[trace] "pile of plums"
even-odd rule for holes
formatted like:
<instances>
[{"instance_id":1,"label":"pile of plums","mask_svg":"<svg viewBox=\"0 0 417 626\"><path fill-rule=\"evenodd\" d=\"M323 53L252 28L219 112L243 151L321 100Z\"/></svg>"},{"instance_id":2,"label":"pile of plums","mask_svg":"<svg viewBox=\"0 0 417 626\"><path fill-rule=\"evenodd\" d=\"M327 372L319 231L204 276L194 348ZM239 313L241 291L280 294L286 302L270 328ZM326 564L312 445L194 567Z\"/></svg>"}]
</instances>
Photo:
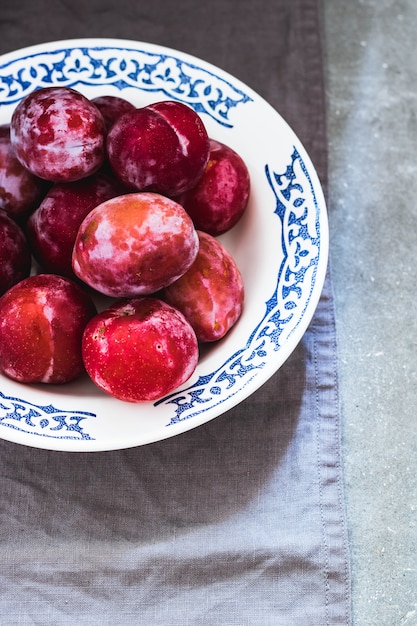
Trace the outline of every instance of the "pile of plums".
<instances>
[{"instance_id":1,"label":"pile of plums","mask_svg":"<svg viewBox=\"0 0 417 626\"><path fill-rule=\"evenodd\" d=\"M21 383L67 383L86 372L95 384L108 395L130 402L155 401L190 379L197 365L200 344L221 340L239 319L244 303L244 284L237 264L217 236L236 226L247 206L250 190L250 176L244 160L232 148L210 138L200 116L189 106L171 99L138 108L121 97L106 95L91 99L68 87L49 87L33 91L16 106L10 123L0 128L0 372ZM105 305L99 311L96 295Z\"/></svg>"}]
</instances>

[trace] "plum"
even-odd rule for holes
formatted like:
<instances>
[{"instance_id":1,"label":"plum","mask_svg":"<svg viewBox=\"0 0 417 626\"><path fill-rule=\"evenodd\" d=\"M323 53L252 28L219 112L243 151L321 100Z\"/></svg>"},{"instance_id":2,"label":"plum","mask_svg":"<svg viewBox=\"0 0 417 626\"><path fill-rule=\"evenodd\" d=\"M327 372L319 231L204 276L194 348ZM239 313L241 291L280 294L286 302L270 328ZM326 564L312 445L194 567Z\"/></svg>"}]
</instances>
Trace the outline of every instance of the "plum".
<instances>
[{"instance_id":1,"label":"plum","mask_svg":"<svg viewBox=\"0 0 417 626\"><path fill-rule=\"evenodd\" d=\"M106 129L109 130L115 121L125 113L133 110L136 108L132 103L121 97L109 95L103 95L90 99L99 109L103 116L106 125Z\"/></svg>"},{"instance_id":2,"label":"plum","mask_svg":"<svg viewBox=\"0 0 417 626\"><path fill-rule=\"evenodd\" d=\"M99 205L86 216L79 229L73 251L73 269L76 276L97 291L107 296L119 298L152 294L177 279L191 266L198 252L198 237L191 219L181 205L162 195L150 192L127 193L111 199Z\"/></svg>"},{"instance_id":3,"label":"plum","mask_svg":"<svg viewBox=\"0 0 417 626\"><path fill-rule=\"evenodd\" d=\"M91 101L98 107L103 116L105 123L107 132L109 131L114 122L126 112L134 110L136 107L128 101L118 96L104 95L92 99ZM112 174L112 169L108 160L106 152L104 162L101 170L109 174Z\"/></svg>"},{"instance_id":4,"label":"plum","mask_svg":"<svg viewBox=\"0 0 417 626\"><path fill-rule=\"evenodd\" d=\"M90 320L83 333L82 352L86 371L97 386L106 393L121 400L131 402L151 401L161 398L189 379L196 368L199 354L197 338L191 326L179 311L158 298L149 296L136 298L119 300Z\"/></svg>"},{"instance_id":5,"label":"plum","mask_svg":"<svg viewBox=\"0 0 417 626\"><path fill-rule=\"evenodd\" d=\"M0 209L0 296L4 294L8 289L20 281L29 276L31 267L31 255L29 246L26 238L20 226L4 211Z\"/></svg>"},{"instance_id":6,"label":"plum","mask_svg":"<svg viewBox=\"0 0 417 626\"><path fill-rule=\"evenodd\" d=\"M90 211L103 202L120 194L122 189L119 183L111 177L100 172L81 180L67 183L55 183L46 194L39 206L29 217L26 227L27 237L34 256L44 271L60 274L71 278L75 277L72 268L72 253L78 230L83 220Z\"/></svg>"},{"instance_id":7,"label":"plum","mask_svg":"<svg viewBox=\"0 0 417 626\"><path fill-rule=\"evenodd\" d=\"M228 231L240 220L247 206L250 190L250 178L248 169L242 157L230 147L210 138L210 154L208 163L202 176L194 187L186 191L175 199L182 204L193 220L196 229L205 231L215 237Z\"/></svg>"},{"instance_id":8,"label":"plum","mask_svg":"<svg viewBox=\"0 0 417 626\"><path fill-rule=\"evenodd\" d=\"M243 308L244 298L244 286L241 273L233 257L219 240L209 234L202 231L197 231L199 239L199 250L195 261L185 274L176 281L162 290L160 297L181 311L193 327L198 339L201 343L212 342L223 338L240 317Z\"/></svg>"},{"instance_id":9,"label":"plum","mask_svg":"<svg viewBox=\"0 0 417 626\"><path fill-rule=\"evenodd\" d=\"M0 127L0 208L6 211L14 220L18 221L27 217L37 206L43 197L47 190L47 183L43 180L35 176L24 167L17 158L12 147L10 137L10 125L6 124Z\"/></svg>"},{"instance_id":10,"label":"plum","mask_svg":"<svg viewBox=\"0 0 417 626\"><path fill-rule=\"evenodd\" d=\"M0 299L0 370L11 379L24 383L40 383L59 384L68 382L78 377L85 371L82 358L82 334L87 323L98 311L89 295L76 283L66 278L51 274L39 274L27 278L10 288Z\"/></svg>"},{"instance_id":11,"label":"plum","mask_svg":"<svg viewBox=\"0 0 417 626\"><path fill-rule=\"evenodd\" d=\"M68 182L84 178L96 172L104 162L106 130L104 118L96 105L78 91L68 87L45 87L32 92L20 101L13 113L10 126L11 132L11 140L16 156L25 168L38 177L54 182Z\"/></svg>"},{"instance_id":12,"label":"plum","mask_svg":"<svg viewBox=\"0 0 417 626\"><path fill-rule=\"evenodd\" d=\"M133 191L152 191L172 197L185 191L196 184L203 173L209 157L209 139L204 125L200 117L190 106L174 101L164 101L136 109L123 115L114 124L107 135L107 153L109 162L116 176Z\"/></svg>"}]
</instances>

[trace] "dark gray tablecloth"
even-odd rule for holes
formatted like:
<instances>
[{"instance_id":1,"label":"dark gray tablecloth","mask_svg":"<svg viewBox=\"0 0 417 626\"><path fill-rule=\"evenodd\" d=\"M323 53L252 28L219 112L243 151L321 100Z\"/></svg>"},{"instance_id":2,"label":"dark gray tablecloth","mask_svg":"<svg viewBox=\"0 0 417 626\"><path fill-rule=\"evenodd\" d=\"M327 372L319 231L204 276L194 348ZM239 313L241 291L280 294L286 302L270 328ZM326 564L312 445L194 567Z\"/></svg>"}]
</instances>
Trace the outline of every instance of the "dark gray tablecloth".
<instances>
[{"instance_id":1,"label":"dark gray tablecloth","mask_svg":"<svg viewBox=\"0 0 417 626\"><path fill-rule=\"evenodd\" d=\"M84 625L245 626L329 626L350 624L350 584L341 465L336 343L331 279L329 274L317 312L300 345L279 372L253 396L225 415L197 429L163 442L123 451L80 454L36 450L0 440L0 625ZM3 0L0 13L0 53L47 40L94 36L127 38L163 44L202 57L240 78L276 107L297 133L311 155L326 190L327 180L327 154L318 2L314 0L213 1L199 4L190 0L139 2L97 0L51 3L45 0L22 2Z\"/></svg>"}]
</instances>

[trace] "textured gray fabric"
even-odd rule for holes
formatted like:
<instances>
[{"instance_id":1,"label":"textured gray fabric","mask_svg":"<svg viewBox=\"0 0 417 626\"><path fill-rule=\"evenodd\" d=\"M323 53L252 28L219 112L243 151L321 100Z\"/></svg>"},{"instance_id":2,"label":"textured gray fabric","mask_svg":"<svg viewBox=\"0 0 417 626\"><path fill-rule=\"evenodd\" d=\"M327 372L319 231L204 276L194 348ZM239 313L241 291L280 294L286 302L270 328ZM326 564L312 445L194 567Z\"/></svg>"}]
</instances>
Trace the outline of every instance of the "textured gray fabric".
<instances>
[{"instance_id":1,"label":"textured gray fabric","mask_svg":"<svg viewBox=\"0 0 417 626\"><path fill-rule=\"evenodd\" d=\"M248 400L218 419L173 439L129 450L90 454L72 454L33 449L0 441L0 625L86 625L241 626L334 626L350 624L350 579L341 470L336 343L330 274L313 321L298 348L276 375ZM0 52L52 39L92 36L122 37L161 43L202 57L239 77L276 106L300 136L315 163L325 188L327 150L317 1L312 0L213 2L201 6L188 0L169 5L160 0L151 3L95 1L50 4L46 2L17 3L3 0L0 16Z\"/></svg>"}]
</instances>

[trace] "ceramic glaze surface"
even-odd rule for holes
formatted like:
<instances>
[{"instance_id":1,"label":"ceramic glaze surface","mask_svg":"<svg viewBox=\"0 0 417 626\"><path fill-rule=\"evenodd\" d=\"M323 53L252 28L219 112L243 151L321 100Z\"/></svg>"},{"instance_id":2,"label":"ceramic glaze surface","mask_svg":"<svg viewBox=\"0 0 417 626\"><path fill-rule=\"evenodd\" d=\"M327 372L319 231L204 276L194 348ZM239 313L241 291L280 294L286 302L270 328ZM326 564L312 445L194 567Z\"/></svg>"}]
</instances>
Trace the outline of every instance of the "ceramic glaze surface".
<instances>
[{"instance_id":1,"label":"ceramic glaze surface","mask_svg":"<svg viewBox=\"0 0 417 626\"><path fill-rule=\"evenodd\" d=\"M156 94L163 93L169 99L179 100L191 106L199 113L206 113L219 123L229 127L230 110L250 100L250 96L229 82L209 70L183 58L170 55L163 51L152 50L138 44L138 49L119 46L91 45L87 44L73 47L61 46L58 41L55 47L45 46L45 51L21 51L21 55L8 63L4 63L1 69L1 93L2 103L16 103L37 88L55 86L80 87L80 84L99 87L102 93L105 87L112 86L121 92L129 87Z\"/></svg>"}]
</instances>

